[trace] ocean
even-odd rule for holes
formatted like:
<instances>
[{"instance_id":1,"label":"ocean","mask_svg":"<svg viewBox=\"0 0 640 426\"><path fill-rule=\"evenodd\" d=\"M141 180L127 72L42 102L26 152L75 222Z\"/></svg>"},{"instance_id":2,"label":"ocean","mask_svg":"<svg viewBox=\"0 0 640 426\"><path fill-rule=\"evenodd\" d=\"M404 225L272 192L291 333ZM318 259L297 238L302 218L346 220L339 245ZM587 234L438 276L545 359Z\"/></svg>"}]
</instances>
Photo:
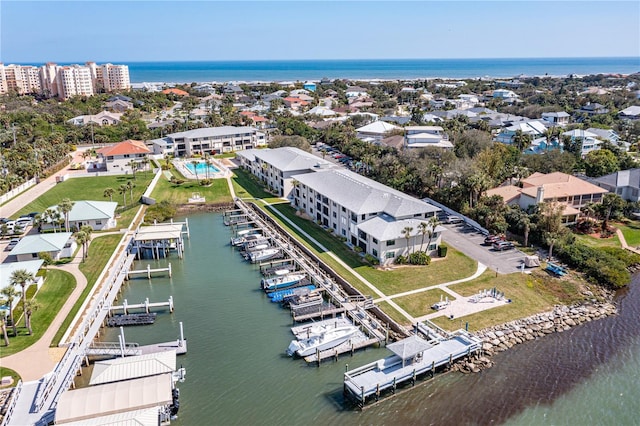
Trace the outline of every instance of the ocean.
<instances>
[{"instance_id":1,"label":"ocean","mask_svg":"<svg viewBox=\"0 0 640 426\"><path fill-rule=\"evenodd\" d=\"M570 74L583 75L602 73L630 74L640 71L640 57L621 57L617 58L555 58L435 59L315 60L200 61L188 62L128 62L131 83L154 82L171 82L180 83L203 82L248 81L299 81L342 78L353 79L410 79L443 77L448 78L474 78L487 77L510 78L522 75L531 76L565 76Z\"/></svg>"},{"instance_id":2,"label":"ocean","mask_svg":"<svg viewBox=\"0 0 640 426\"><path fill-rule=\"evenodd\" d=\"M617 293L618 315L591 322L517 346L494 356L495 366L476 374L451 373L439 375L410 390L360 412L344 401L342 390L343 372L391 354L386 348L372 348L343 356L336 362L326 361L319 367L306 365L303 360L287 357L284 352L293 336L290 331L292 323L289 311L271 302L259 288L260 274L257 267L243 260L236 249L229 245L230 229L224 226L220 214L202 213L189 216L191 238L186 240L185 257L136 262L136 268L172 266L174 276L132 279L125 284L122 298L137 303L148 297L151 301L162 301L174 295L175 313L159 312L155 325L125 328L127 341L148 344L171 340L179 335L179 321L183 322L189 353L178 358L178 364L187 368L186 381L180 384L180 411L176 426L221 425L427 425L635 425L639 424L640 378L640 275L634 275L631 285ZM104 339L117 342L117 330L105 329ZM87 370L77 381L85 381L91 376Z\"/></svg>"}]
</instances>

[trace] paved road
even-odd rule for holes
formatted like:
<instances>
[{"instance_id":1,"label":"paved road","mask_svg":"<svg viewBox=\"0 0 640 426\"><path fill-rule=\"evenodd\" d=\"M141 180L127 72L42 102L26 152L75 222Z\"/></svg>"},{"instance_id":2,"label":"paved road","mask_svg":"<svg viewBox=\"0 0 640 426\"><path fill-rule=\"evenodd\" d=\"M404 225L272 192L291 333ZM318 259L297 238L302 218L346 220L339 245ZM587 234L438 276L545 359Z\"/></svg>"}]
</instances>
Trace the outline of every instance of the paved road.
<instances>
[{"instance_id":1,"label":"paved road","mask_svg":"<svg viewBox=\"0 0 640 426\"><path fill-rule=\"evenodd\" d=\"M474 229L463 224L450 225L448 224L443 224L448 230L442 234L443 241L473 259L485 265L492 270L497 272L506 274L520 271L521 265L526 255L521 251L513 249L500 252L493 251L489 246L482 246L485 236Z\"/></svg>"}]
</instances>

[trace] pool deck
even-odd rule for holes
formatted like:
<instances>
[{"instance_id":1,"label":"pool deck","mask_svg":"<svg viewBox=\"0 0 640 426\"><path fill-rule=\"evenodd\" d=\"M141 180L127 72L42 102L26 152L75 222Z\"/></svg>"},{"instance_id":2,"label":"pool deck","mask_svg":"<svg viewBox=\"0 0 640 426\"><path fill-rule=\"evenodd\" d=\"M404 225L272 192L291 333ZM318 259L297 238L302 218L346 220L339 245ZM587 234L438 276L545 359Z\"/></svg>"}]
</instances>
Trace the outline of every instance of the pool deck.
<instances>
[{"instance_id":1,"label":"pool deck","mask_svg":"<svg viewBox=\"0 0 640 426\"><path fill-rule=\"evenodd\" d=\"M206 179L207 177L206 171L201 172L197 175L188 168L187 164L194 160L186 159L174 159L172 162L176 168L185 178L190 179ZM215 172L209 172L208 177L210 179L220 179L228 177L232 175L232 173L229 169L216 159L211 159L211 166L216 168L219 171ZM205 162L201 159L196 160L201 163Z\"/></svg>"}]
</instances>

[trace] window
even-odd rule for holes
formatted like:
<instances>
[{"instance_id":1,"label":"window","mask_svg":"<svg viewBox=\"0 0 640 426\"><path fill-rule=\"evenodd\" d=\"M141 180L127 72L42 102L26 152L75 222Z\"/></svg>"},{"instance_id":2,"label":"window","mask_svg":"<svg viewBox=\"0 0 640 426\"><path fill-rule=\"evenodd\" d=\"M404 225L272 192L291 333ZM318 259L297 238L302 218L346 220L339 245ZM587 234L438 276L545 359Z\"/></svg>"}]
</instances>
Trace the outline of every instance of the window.
<instances>
[{"instance_id":1,"label":"window","mask_svg":"<svg viewBox=\"0 0 640 426\"><path fill-rule=\"evenodd\" d=\"M346 212L346 208L345 207L341 207L341 211L344 212Z\"/></svg>"},{"instance_id":2,"label":"window","mask_svg":"<svg viewBox=\"0 0 640 426\"><path fill-rule=\"evenodd\" d=\"M372 242L373 244L377 244L378 242L378 240L377 239L372 237Z\"/></svg>"},{"instance_id":3,"label":"window","mask_svg":"<svg viewBox=\"0 0 640 426\"><path fill-rule=\"evenodd\" d=\"M386 253L385 258L389 259L394 258L395 258L395 252L391 251Z\"/></svg>"},{"instance_id":4,"label":"window","mask_svg":"<svg viewBox=\"0 0 640 426\"><path fill-rule=\"evenodd\" d=\"M346 230L344 229L342 229L341 234L344 236L346 236Z\"/></svg>"},{"instance_id":5,"label":"window","mask_svg":"<svg viewBox=\"0 0 640 426\"><path fill-rule=\"evenodd\" d=\"M386 246L394 246L395 244L395 240L387 240L386 242Z\"/></svg>"},{"instance_id":6,"label":"window","mask_svg":"<svg viewBox=\"0 0 640 426\"><path fill-rule=\"evenodd\" d=\"M366 214L362 214L361 217L362 220L365 220L366 218Z\"/></svg>"},{"instance_id":7,"label":"window","mask_svg":"<svg viewBox=\"0 0 640 426\"><path fill-rule=\"evenodd\" d=\"M428 251L432 251L437 249L437 245L435 244L431 244L430 246L429 244Z\"/></svg>"},{"instance_id":8,"label":"window","mask_svg":"<svg viewBox=\"0 0 640 426\"><path fill-rule=\"evenodd\" d=\"M333 218L337 218L337 213L335 212L332 213Z\"/></svg>"},{"instance_id":9,"label":"window","mask_svg":"<svg viewBox=\"0 0 640 426\"><path fill-rule=\"evenodd\" d=\"M102 225L102 221L100 220L95 220L95 224L98 225Z\"/></svg>"},{"instance_id":10,"label":"window","mask_svg":"<svg viewBox=\"0 0 640 426\"><path fill-rule=\"evenodd\" d=\"M372 255L377 258L378 257L378 253L376 249L372 249Z\"/></svg>"}]
</instances>

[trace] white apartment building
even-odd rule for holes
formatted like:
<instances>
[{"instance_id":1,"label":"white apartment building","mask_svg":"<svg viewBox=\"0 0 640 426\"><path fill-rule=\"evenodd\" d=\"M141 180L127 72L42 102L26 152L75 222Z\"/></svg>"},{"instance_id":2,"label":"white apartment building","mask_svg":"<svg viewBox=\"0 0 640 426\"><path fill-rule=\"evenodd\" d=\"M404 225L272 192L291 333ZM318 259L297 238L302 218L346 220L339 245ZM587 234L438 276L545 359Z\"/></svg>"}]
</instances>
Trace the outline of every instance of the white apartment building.
<instances>
[{"instance_id":1,"label":"white apartment building","mask_svg":"<svg viewBox=\"0 0 640 426\"><path fill-rule=\"evenodd\" d=\"M88 62L84 65L77 65L59 66L54 63L48 63L40 67L16 65L12 64L6 66L0 63L0 94L5 94L12 90L20 94L33 93L40 93L46 96L56 96L62 99L67 99L75 95L90 96L101 91L108 91L127 90L131 88L128 66L108 64L97 65L93 62Z\"/></svg>"},{"instance_id":2,"label":"white apartment building","mask_svg":"<svg viewBox=\"0 0 640 426\"><path fill-rule=\"evenodd\" d=\"M203 128L170 134L162 139L154 140L154 152L156 152L155 145L162 146L172 150L175 156L182 157L190 157L195 154L203 154L208 153L214 155L229 152L246 150L266 145L266 135L255 128L249 127L220 126L216 127Z\"/></svg>"},{"instance_id":3,"label":"white apartment building","mask_svg":"<svg viewBox=\"0 0 640 426\"><path fill-rule=\"evenodd\" d=\"M433 147L446 148L448 149L453 148L453 144L449 140L448 136L440 126L405 126L404 145L405 148L418 148Z\"/></svg>"},{"instance_id":4,"label":"white apartment building","mask_svg":"<svg viewBox=\"0 0 640 426\"><path fill-rule=\"evenodd\" d=\"M0 64L1 71L0 72L0 94L8 93L10 91L14 91L20 94L36 93L40 93L42 89L38 68L33 66L25 66L12 64L5 66L4 64Z\"/></svg>"},{"instance_id":5,"label":"white apartment building","mask_svg":"<svg viewBox=\"0 0 640 426\"><path fill-rule=\"evenodd\" d=\"M240 165L264 182L267 187L279 196L292 199L293 184L294 180L292 176L303 173L308 173L312 171L325 170L334 166L333 164L298 148L292 147L283 147L276 149L252 149L238 152L236 158L240 161Z\"/></svg>"}]
</instances>

